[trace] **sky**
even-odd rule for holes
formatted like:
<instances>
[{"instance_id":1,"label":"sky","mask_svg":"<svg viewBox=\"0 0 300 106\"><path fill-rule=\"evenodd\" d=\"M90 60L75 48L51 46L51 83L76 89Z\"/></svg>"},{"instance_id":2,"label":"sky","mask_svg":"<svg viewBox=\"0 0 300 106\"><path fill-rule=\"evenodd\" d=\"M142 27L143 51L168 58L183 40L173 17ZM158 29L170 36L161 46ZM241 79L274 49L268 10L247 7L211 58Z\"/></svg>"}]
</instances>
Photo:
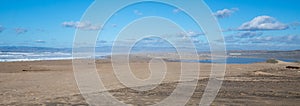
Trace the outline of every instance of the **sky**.
<instances>
[{"instance_id":1,"label":"sky","mask_svg":"<svg viewBox=\"0 0 300 106\"><path fill-rule=\"evenodd\" d=\"M85 12L94 1L92 0L0 0L0 46L27 46L42 47L65 48L71 48L73 44L76 29L87 31L102 31L97 40L97 46L108 46L113 43L120 32L137 20L142 19L148 16L157 16L171 20L187 32L185 33L178 31L170 31L164 34L168 35L174 41L180 42L186 39L192 40L198 48L208 49L208 42L204 33L201 29L185 11L176 7L159 3L148 2L135 4L125 7L113 14L111 18L105 24L88 22L90 20L85 20L79 21ZM204 0L211 10L218 22L223 32L227 49L232 50L300 50L300 45L299 41L300 39L300 1L298 0ZM167 41L154 37L144 39L142 43L137 45L147 45L155 47L164 47ZM127 41L131 39L121 39L125 46ZM157 29L161 29L165 25L158 25ZM101 16L101 10L97 13Z\"/></svg>"}]
</instances>

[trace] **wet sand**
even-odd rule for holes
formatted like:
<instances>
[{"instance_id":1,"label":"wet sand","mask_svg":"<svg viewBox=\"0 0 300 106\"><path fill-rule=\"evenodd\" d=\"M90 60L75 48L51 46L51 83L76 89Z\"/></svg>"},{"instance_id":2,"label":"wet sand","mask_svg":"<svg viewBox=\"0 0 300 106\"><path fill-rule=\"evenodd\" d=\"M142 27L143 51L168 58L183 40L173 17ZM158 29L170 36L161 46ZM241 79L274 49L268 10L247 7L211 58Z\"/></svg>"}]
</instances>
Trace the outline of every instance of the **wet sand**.
<instances>
[{"instance_id":1,"label":"wet sand","mask_svg":"<svg viewBox=\"0 0 300 106\"><path fill-rule=\"evenodd\" d=\"M0 105L47 105L51 106L60 105L87 105L79 91L74 76L71 60L60 60L58 61L43 61L21 62L4 62L0 63ZM291 65L296 66L300 66L299 63L291 63L281 62L277 64L264 63L244 64L228 64L227 66L225 78L222 86L216 98L213 102L212 105L280 105L296 106L300 104L300 69L286 69L285 66ZM167 72L162 84L161 84L153 90L140 92L124 86L118 80L114 75L110 60L97 60L96 63L99 75L108 91L98 92L95 94L107 92L114 96L118 100L129 105L134 105L138 106L143 105L149 105L158 103L170 95L179 83L183 83L185 81L179 81L180 69L180 63L176 62L166 62ZM196 81L197 85L193 95L188 102L187 105L198 105L207 83L210 70L211 64L201 63L186 63L200 66L200 73L199 78L191 81ZM149 64L149 59L147 58L135 57L130 63L132 71L137 78L144 79L148 78L151 73L148 68ZM146 86L139 86L142 87L148 87Z\"/></svg>"}]
</instances>

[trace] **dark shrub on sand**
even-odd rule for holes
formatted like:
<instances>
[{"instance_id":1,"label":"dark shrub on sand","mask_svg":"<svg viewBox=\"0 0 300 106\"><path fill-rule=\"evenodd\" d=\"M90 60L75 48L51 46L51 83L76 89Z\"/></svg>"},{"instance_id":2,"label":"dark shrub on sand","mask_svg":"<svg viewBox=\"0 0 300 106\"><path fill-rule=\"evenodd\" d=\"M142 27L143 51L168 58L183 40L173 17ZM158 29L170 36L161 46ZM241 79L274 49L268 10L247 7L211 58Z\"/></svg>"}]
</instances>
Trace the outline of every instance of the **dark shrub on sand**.
<instances>
[{"instance_id":1,"label":"dark shrub on sand","mask_svg":"<svg viewBox=\"0 0 300 106\"><path fill-rule=\"evenodd\" d=\"M265 61L267 62L265 63L274 63L274 64L279 62L275 59L269 59Z\"/></svg>"}]
</instances>

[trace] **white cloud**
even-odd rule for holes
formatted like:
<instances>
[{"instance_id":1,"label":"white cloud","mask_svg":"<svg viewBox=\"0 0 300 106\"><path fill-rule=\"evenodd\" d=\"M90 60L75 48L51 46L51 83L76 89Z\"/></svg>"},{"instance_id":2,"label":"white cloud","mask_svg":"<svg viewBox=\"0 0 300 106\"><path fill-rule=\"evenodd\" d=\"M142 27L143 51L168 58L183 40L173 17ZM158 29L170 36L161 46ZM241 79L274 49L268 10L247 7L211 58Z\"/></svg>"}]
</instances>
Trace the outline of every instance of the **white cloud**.
<instances>
[{"instance_id":1,"label":"white cloud","mask_svg":"<svg viewBox=\"0 0 300 106\"><path fill-rule=\"evenodd\" d=\"M174 9L173 10L174 15L175 14L181 12L182 12L182 10L178 8Z\"/></svg>"},{"instance_id":2,"label":"white cloud","mask_svg":"<svg viewBox=\"0 0 300 106\"><path fill-rule=\"evenodd\" d=\"M46 43L46 41L42 40L37 40L34 42L39 43Z\"/></svg>"},{"instance_id":3,"label":"white cloud","mask_svg":"<svg viewBox=\"0 0 300 106\"><path fill-rule=\"evenodd\" d=\"M248 42L248 40L256 39L257 38L261 38L261 37L263 34L263 32L259 32L247 31L243 32L245 31L241 32L239 32L232 34L223 36L225 37L226 44L227 43L235 43Z\"/></svg>"},{"instance_id":4,"label":"white cloud","mask_svg":"<svg viewBox=\"0 0 300 106\"><path fill-rule=\"evenodd\" d=\"M64 22L63 21L62 26L71 28L75 28L83 30L101 30L101 26L97 25L94 25L87 21L82 22L76 21L78 22L71 21L69 22Z\"/></svg>"},{"instance_id":5,"label":"white cloud","mask_svg":"<svg viewBox=\"0 0 300 106\"><path fill-rule=\"evenodd\" d=\"M63 21L62 26L67 27L75 27L76 26L76 22L70 21L72 22L64 22Z\"/></svg>"},{"instance_id":6,"label":"white cloud","mask_svg":"<svg viewBox=\"0 0 300 106\"><path fill-rule=\"evenodd\" d=\"M116 24L112 24L112 28L113 26L114 28L119 26Z\"/></svg>"},{"instance_id":7,"label":"white cloud","mask_svg":"<svg viewBox=\"0 0 300 106\"><path fill-rule=\"evenodd\" d=\"M186 32L180 32L179 35L180 36L184 38L184 39L190 37L199 37L200 35L204 35L204 33L201 33L193 31L188 31Z\"/></svg>"},{"instance_id":8,"label":"white cloud","mask_svg":"<svg viewBox=\"0 0 300 106\"><path fill-rule=\"evenodd\" d=\"M133 10L134 14L139 15L139 16L144 14L138 10L134 10L134 12Z\"/></svg>"},{"instance_id":9,"label":"white cloud","mask_svg":"<svg viewBox=\"0 0 300 106\"><path fill-rule=\"evenodd\" d=\"M239 10L238 8L234 8L230 9L228 9L218 10L216 13L212 14L218 18L225 18L230 16L235 12Z\"/></svg>"},{"instance_id":10,"label":"white cloud","mask_svg":"<svg viewBox=\"0 0 300 106\"><path fill-rule=\"evenodd\" d=\"M290 24L290 25L292 29L298 29L296 28L300 26L300 22L294 22Z\"/></svg>"},{"instance_id":11,"label":"white cloud","mask_svg":"<svg viewBox=\"0 0 300 106\"><path fill-rule=\"evenodd\" d=\"M300 36L298 35L283 35L275 36L269 35L267 36L262 36L253 38L248 40L249 42L256 43L272 44L288 44L286 45L293 44L299 44Z\"/></svg>"},{"instance_id":12,"label":"white cloud","mask_svg":"<svg viewBox=\"0 0 300 106\"><path fill-rule=\"evenodd\" d=\"M261 32L256 32L249 31L245 32L240 32L232 36L234 36L238 38L250 38L257 37L263 35L263 33Z\"/></svg>"},{"instance_id":13,"label":"white cloud","mask_svg":"<svg viewBox=\"0 0 300 106\"><path fill-rule=\"evenodd\" d=\"M249 30L253 31L260 30L282 30L290 28L288 27L289 26L278 21L274 18L269 16L260 16L256 17L252 20L248 22L242 24L238 29L239 30Z\"/></svg>"},{"instance_id":14,"label":"white cloud","mask_svg":"<svg viewBox=\"0 0 300 106\"><path fill-rule=\"evenodd\" d=\"M290 24L293 26L300 26L300 22L294 22Z\"/></svg>"},{"instance_id":15,"label":"white cloud","mask_svg":"<svg viewBox=\"0 0 300 106\"><path fill-rule=\"evenodd\" d=\"M15 28L15 32L18 34L22 34L28 32L28 30L24 28Z\"/></svg>"},{"instance_id":16,"label":"white cloud","mask_svg":"<svg viewBox=\"0 0 300 106\"><path fill-rule=\"evenodd\" d=\"M101 40L97 41L97 43L108 43L108 42L104 40Z\"/></svg>"}]
</instances>

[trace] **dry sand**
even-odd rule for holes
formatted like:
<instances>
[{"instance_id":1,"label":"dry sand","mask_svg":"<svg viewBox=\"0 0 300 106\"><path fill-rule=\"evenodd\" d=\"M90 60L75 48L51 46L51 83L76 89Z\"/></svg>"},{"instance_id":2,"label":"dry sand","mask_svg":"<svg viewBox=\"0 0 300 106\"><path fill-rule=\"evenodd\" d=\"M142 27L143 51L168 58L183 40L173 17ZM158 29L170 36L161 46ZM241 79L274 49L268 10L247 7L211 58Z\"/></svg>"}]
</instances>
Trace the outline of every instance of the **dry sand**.
<instances>
[{"instance_id":1,"label":"dry sand","mask_svg":"<svg viewBox=\"0 0 300 106\"><path fill-rule=\"evenodd\" d=\"M47 105L51 106L62 105L87 105L83 98L80 94L78 90L72 69L72 60L61 60L59 61L43 61L21 62L6 62L0 63L0 105ZM279 64L260 63L250 64L228 64L224 81L219 93L218 94L212 105L286 105L295 106L300 105L300 69L285 69L285 66L290 65L299 66L299 64L295 63L280 62ZM105 60L97 60L96 63L99 75L105 86L112 95L120 101L132 105L149 105L157 103L170 95L178 83L180 72L180 63L176 62L166 62L167 68L167 73L163 83L156 88L152 90L144 92L139 92L124 86L117 80L113 73L111 63L109 59ZM198 85L193 95L187 105L198 105L199 102L205 88L210 70L211 64L199 63L187 63L192 64L199 65L201 70L199 79L193 81L198 81ZM149 59L147 58L135 57L130 64L132 71L138 78L145 79L151 74L148 68Z\"/></svg>"}]
</instances>

